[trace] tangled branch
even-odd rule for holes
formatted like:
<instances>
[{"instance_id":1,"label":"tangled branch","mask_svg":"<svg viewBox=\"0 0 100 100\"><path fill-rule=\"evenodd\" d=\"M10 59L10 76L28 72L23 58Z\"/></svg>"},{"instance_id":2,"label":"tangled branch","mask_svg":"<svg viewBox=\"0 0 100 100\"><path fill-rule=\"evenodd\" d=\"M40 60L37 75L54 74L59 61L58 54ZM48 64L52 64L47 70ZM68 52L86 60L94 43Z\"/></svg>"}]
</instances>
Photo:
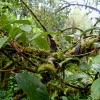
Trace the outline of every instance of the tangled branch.
<instances>
[{"instance_id":1,"label":"tangled branch","mask_svg":"<svg viewBox=\"0 0 100 100\"><path fill-rule=\"evenodd\" d=\"M72 6L79 6L88 8L98 12L99 14L100 12L100 10L94 7L90 6L86 4L85 6L85 4L73 3L66 2L66 5L63 7L57 10L55 13L57 13L66 8Z\"/></svg>"}]
</instances>

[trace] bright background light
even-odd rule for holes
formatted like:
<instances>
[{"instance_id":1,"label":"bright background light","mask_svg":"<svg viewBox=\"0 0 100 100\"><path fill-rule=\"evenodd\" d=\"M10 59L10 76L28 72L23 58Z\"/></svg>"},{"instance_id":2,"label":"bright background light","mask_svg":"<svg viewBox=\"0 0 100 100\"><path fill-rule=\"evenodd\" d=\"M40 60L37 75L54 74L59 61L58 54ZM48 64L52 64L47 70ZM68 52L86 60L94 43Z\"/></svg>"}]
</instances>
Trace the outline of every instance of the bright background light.
<instances>
[{"instance_id":1,"label":"bright background light","mask_svg":"<svg viewBox=\"0 0 100 100\"><path fill-rule=\"evenodd\" d=\"M84 2L84 0L66 0L67 2L72 3L78 2L79 4L83 4ZM96 17L100 16L100 14L96 11L93 10L91 14L91 16ZM99 6L98 4L97 9L100 10L100 5ZM94 5L90 5L90 6L95 7L95 3L94 1ZM84 6L83 9L85 12L86 10L87 9L84 10ZM88 0L88 1L89 1L90 0ZM90 1L91 3L91 0Z\"/></svg>"},{"instance_id":2,"label":"bright background light","mask_svg":"<svg viewBox=\"0 0 100 100\"><path fill-rule=\"evenodd\" d=\"M89 15L89 18L97 18L98 17L99 19L100 15L97 11L93 10L92 11ZM65 0L70 3L75 3L75 1L79 3L80 4L84 4L84 0ZM95 2L90 0L90 2L92 3L94 4L92 5L88 5L92 7L96 7L95 4ZM85 13L83 12L88 12L88 9L85 9L85 7L82 7L82 12ZM100 10L100 5L99 6L98 4L97 9ZM94 22L95 22L95 19L91 20ZM73 9L75 7L70 7ZM89 0L88 0L88 1L89 1ZM93 3L93 2L94 2L94 3Z\"/></svg>"}]
</instances>

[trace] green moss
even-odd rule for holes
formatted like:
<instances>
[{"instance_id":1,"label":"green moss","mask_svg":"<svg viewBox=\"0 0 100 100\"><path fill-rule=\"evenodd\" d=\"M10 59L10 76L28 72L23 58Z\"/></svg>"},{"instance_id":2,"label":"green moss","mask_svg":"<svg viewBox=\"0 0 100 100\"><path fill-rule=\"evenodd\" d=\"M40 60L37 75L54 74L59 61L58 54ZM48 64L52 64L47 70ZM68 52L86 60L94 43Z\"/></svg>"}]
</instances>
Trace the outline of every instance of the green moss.
<instances>
[{"instance_id":1,"label":"green moss","mask_svg":"<svg viewBox=\"0 0 100 100\"><path fill-rule=\"evenodd\" d=\"M53 52L51 56L59 60L63 60L64 58L64 54L61 52L54 52L54 54Z\"/></svg>"},{"instance_id":2,"label":"green moss","mask_svg":"<svg viewBox=\"0 0 100 100\"><path fill-rule=\"evenodd\" d=\"M45 71L49 72L49 71L53 73L57 73L55 72L57 71L53 64L43 64L38 68L38 72L45 72Z\"/></svg>"}]
</instances>

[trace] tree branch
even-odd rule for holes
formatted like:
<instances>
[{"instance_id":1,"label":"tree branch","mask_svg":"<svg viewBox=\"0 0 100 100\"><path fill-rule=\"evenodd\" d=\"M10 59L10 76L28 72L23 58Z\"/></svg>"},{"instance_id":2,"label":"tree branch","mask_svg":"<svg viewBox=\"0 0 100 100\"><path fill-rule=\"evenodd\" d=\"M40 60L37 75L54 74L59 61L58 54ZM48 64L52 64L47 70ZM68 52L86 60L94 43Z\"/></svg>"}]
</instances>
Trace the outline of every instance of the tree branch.
<instances>
[{"instance_id":1,"label":"tree branch","mask_svg":"<svg viewBox=\"0 0 100 100\"><path fill-rule=\"evenodd\" d=\"M48 30L46 28L37 17L35 14L28 6L23 0L21 0L22 2L25 6L31 13L32 15L41 26L46 33ZM50 48L54 50L57 50L57 46L55 41L54 41L52 36L49 34L47 35L50 41Z\"/></svg>"},{"instance_id":2,"label":"tree branch","mask_svg":"<svg viewBox=\"0 0 100 100\"><path fill-rule=\"evenodd\" d=\"M31 68L27 67L25 69L30 72L34 73L38 72L37 71Z\"/></svg>"},{"instance_id":3,"label":"tree branch","mask_svg":"<svg viewBox=\"0 0 100 100\"><path fill-rule=\"evenodd\" d=\"M10 69L4 70L0 69L0 72L6 72L17 71L20 69L16 68L14 69Z\"/></svg>"},{"instance_id":4,"label":"tree branch","mask_svg":"<svg viewBox=\"0 0 100 100\"><path fill-rule=\"evenodd\" d=\"M63 33L65 31L71 29L76 29L82 32L83 32L83 30L79 28L75 27L70 27L63 30L59 29L58 30Z\"/></svg>"},{"instance_id":5,"label":"tree branch","mask_svg":"<svg viewBox=\"0 0 100 100\"><path fill-rule=\"evenodd\" d=\"M35 14L28 6L23 0L21 0L21 1L30 12L32 15L41 26L45 32L46 31L47 31L46 27L42 24Z\"/></svg>"},{"instance_id":6,"label":"tree branch","mask_svg":"<svg viewBox=\"0 0 100 100\"><path fill-rule=\"evenodd\" d=\"M99 11L97 8L86 5L82 4L74 3L76 4L72 3L68 3L68 2L65 4L67 5L61 8L56 12L54 13L57 13L62 10L68 7L73 6L77 6L75 5L88 8L96 11L100 13L100 9Z\"/></svg>"},{"instance_id":7,"label":"tree branch","mask_svg":"<svg viewBox=\"0 0 100 100\"><path fill-rule=\"evenodd\" d=\"M75 88L81 90L88 90L89 89L88 85L85 87L81 87L75 86L71 84L67 83L69 82L64 82L63 79L61 79L57 74L56 77L57 78L64 84L73 88Z\"/></svg>"}]
</instances>

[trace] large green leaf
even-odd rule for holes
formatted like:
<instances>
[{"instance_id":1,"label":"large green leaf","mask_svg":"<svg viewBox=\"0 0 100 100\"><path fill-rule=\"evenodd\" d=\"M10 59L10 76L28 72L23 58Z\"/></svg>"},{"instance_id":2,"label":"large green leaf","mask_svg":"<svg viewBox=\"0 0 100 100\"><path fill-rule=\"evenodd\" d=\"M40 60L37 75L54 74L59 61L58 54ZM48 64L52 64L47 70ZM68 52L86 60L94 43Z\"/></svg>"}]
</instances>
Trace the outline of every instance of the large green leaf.
<instances>
[{"instance_id":1,"label":"large green leaf","mask_svg":"<svg viewBox=\"0 0 100 100\"><path fill-rule=\"evenodd\" d=\"M21 29L26 32L30 32L32 28L31 27L30 25L23 25L25 26L21 26Z\"/></svg>"},{"instance_id":2,"label":"large green leaf","mask_svg":"<svg viewBox=\"0 0 100 100\"><path fill-rule=\"evenodd\" d=\"M22 32L22 30L21 29L17 27L13 27L10 31L10 33L9 31L10 39L12 39L18 34Z\"/></svg>"},{"instance_id":3,"label":"large green leaf","mask_svg":"<svg viewBox=\"0 0 100 100\"><path fill-rule=\"evenodd\" d=\"M40 31L38 34L38 32L34 35L33 36L30 40L30 42L34 40L36 40L40 38L44 39L42 37L47 35L50 34L60 34L60 32L52 32L48 31L50 32L44 32L40 33ZM46 41L45 40L45 42L46 42Z\"/></svg>"},{"instance_id":4,"label":"large green leaf","mask_svg":"<svg viewBox=\"0 0 100 100\"><path fill-rule=\"evenodd\" d=\"M92 31L96 29L97 29L97 27L93 27L91 28L90 28L84 31L80 36L80 38L86 34L87 32Z\"/></svg>"},{"instance_id":5,"label":"large green leaf","mask_svg":"<svg viewBox=\"0 0 100 100\"><path fill-rule=\"evenodd\" d=\"M31 100L49 100L49 96L47 91L46 88L42 82L38 80L35 76L32 76L28 74L24 73L17 73L15 76L17 82L19 86L23 89L26 94L30 99Z\"/></svg>"},{"instance_id":6,"label":"large green leaf","mask_svg":"<svg viewBox=\"0 0 100 100\"><path fill-rule=\"evenodd\" d=\"M35 39L39 37L40 33L36 33L36 34L32 36L32 38L28 41L31 42Z\"/></svg>"},{"instance_id":7,"label":"large green leaf","mask_svg":"<svg viewBox=\"0 0 100 100\"><path fill-rule=\"evenodd\" d=\"M88 63L83 61L80 65L81 70L86 71L87 69L88 71L90 67L89 67Z\"/></svg>"},{"instance_id":8,"label":"large green leaf","mask_svg":"<svg viewBox=\"0 0 100 100\"><path fill-rule=\"evenodd\" d=\"M92 60L92 67L95 68L99 73L100 71L100 55L95 56Z\"/></svg>"},{"instance_id":9,"label":"large green leaf","mask_svg":"<svg viewBox=\"0 0 100 100\"><path fill-rule=\"evenodd\" d=\"M100 64L92 64L92 67L98 71L99 73L100 71Z\"/></svg>"},{"instance_id":10,"label":"large green leaf","mask_svg":"<svg viewBox=\"0 0 100 100\"><path fill-rule=\"evenodd\" d=\"M48 42L44 39L46 38L39 37L37 38L34 39L34 40L37 45L42 49L48 50L49 46L48 47Z\"/></svg>"},{"instance_id":11,"label":"large green leaf","mask_svg":"<svg viewBox=\"0 0 100 100\"><path fill-rule=\"evenodd\" d=\"M61 66L65 63L72 60L74 61L78 61L79 63L80 59L78 58L64 58L66 59L59 63L60 67Z\"/></svg>"},{"instance_id":12,"label":"large green leaf","mask_svg":"<svg viewBox=\"0 0 100 100\"><path fill-rule=\"evenodd\" d=\"M11 24L4 24L6 25L2 26L2 29L7 31L9 34L9 32L12 28Z\"/></svg>"},{"instance_id":13,"label":"large green leaf","mask_svg":"<svg viewBox=\"0 0 100 100\"><path fill-rule=\"evenodd\" d=\"M67 70L70 72L75 74L77 72L81 71L79 66L76 64L72 62L67 62L69 63L65 63L67 64L65 65Z\"/></svg>"},{"instance_id":14,"label":"large green leaf","mask_svg":"<svg viewBox=\"0 0 100 100\"><path fill-rule=\"evenodd\" d=\"M100 64L100 55L95 56L92 60L92 63L95 64Z\"/></svg>"},{"instance_id":15,"label":"large green leaf","mask_svg":"<svg viewBox=\"0 0 100 100\"><path fill-rule=\"evenodd\" d=\"M26 34L28 33L24 32L23 32L20 37L20 39L24 45L25 44L27 43L27 39Z\"/></svg>"},{"instance_id":16,"label":"large green leaf","mask_svg":"<svg viewBox=\"0 0 100 100\"><path fill-rule=\"evenodd\" d=\"M2 37L4 38L0 38L0 49L2 47L4 43L8 40L8 37L6 36Z\"/></svg>"},{"instance_id":17,"label":"large green leaf","mask_svg":"<svg viewBox=\"0 0 100 100\"><path fill-rule=\"evenodd\" d=\"M98 79L94 81L91 87L91 96L93 99L94 100L100 100L100 78L98 78Z\"/></svg>"},{"instance_id":18,"label":"large green leaf","mask_svg":"<svg viewBox=\"0 0 100 100\"><path fill-rule=\"evenodd\" d=\"M18 34L14 37L19 40L25 45L27 41L26 36L26 32L23 32Z\"/></svg>"},{"instance_id":19,"label":"large green leaf","mask_svg":"<svg viewBox=\"0 0 100 100\"><path fill-rule=\"evenodd\" d=\"M76 79L85 78L90 78L90 76L84 73L78 73L71 75L66 78L65 80L67 81Z\"/></svg>"},{"instance_id":20,"label":"large green leaf","mask_svg":"<svg viewBox=\"0 0 100 100\"><path fill-rule=\"evenodd\" d=\"M24 24L31 25L31 22L28 20L16 20L11 23L13 23Z\"/></svg>"}]
</instances>

